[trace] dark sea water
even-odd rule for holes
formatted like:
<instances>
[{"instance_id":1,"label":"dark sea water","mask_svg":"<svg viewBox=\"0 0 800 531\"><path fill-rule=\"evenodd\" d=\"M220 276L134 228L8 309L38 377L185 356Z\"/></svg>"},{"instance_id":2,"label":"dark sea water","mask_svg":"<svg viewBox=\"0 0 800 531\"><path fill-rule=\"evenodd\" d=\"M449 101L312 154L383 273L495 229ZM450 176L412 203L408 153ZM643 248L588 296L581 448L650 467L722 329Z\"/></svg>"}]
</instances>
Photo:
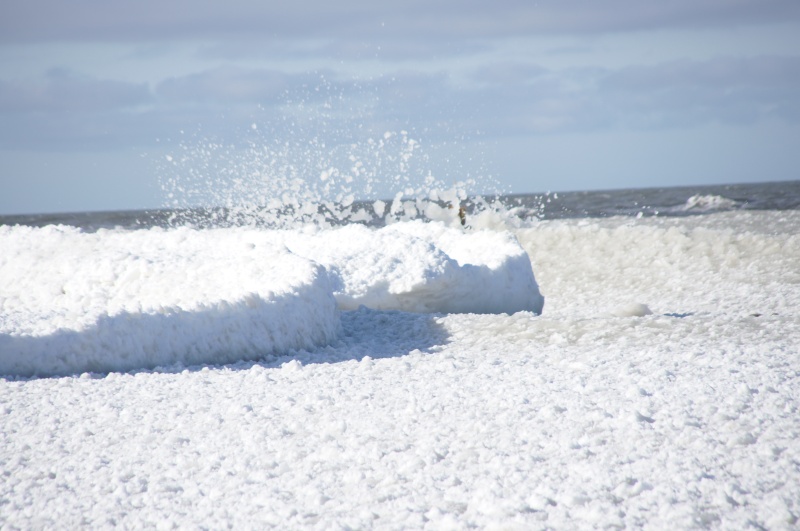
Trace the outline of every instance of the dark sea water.
<instances>
[{"instance_id":1,"label":"dark sea water","mask_svg":"<svg viewBox=\"0 0 800 531\"><path fill-rule=\"evenodd\" d=\"M633 189L556 193L538 196L539 204L528 195L510 196L505 201L520 201L522 205L540 209L539 218L544 219L620 216L682 216L703 214L725 210L791 210L800 209L800 181L765 183Z\"/></svg>"},{"instance_id":2,"label":"dark sea water","mask_svg":"<svg viewBox=\"0 0 800 531\"><path fill-rule=\"evenodd\" d=\"M487 199L489 203L500 202L493 206L507 209L522 219L594 218L616 216L663 216L670 217L700 215L729 210L800 210L800 180L768 183L653 188L525 194L514 194ZM133 229L171 226L182 220L209 220L208 211L200 209L192 212L164 209L156 210L112 211L0 216L0 225L15 225L42 226L60 224L75 226L90 231L106 228L118 228ZM467 200L464 204L467 214L487 201ZM368 224L380 225L382 220L374 220ZM362 203L366 208L371 203Z\"/></svg>"}]
</instances>

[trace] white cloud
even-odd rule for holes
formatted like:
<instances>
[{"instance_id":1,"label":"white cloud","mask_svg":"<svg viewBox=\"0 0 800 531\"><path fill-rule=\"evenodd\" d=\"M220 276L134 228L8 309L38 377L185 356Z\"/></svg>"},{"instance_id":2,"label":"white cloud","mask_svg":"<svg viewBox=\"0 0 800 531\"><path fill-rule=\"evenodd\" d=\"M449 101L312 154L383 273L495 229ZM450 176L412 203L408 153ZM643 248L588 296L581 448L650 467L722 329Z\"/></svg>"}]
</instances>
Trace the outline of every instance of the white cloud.
<instances>
[{"instance_id":1,"label":"white cloud","mask_svg":"<svg viewBox=\"0 0 800 531\"><path fill-rule=\"evenodd\" d=\"M265 123L276 138L286 134L342 138L412 127L430 139L443 139L478 130L493 138L556 133L694 127L706 124L746 125L769 121L800 123L800 56L725 57L704 61L685 60L618 68L545 68L535 63L491 63L474 69L471 83L455 82L446 71L427 73L407 69L368 79L353 79L330 71L299 74L266 68L220 67L165 80L151 91L146 85L82 76L73 72L53 71L38 82L0 82L0 147L79 148L149 145L158 137L174 135L180 130L199 126L217 136L240 135L254 120Z\"/></svg>"}]
</instances>

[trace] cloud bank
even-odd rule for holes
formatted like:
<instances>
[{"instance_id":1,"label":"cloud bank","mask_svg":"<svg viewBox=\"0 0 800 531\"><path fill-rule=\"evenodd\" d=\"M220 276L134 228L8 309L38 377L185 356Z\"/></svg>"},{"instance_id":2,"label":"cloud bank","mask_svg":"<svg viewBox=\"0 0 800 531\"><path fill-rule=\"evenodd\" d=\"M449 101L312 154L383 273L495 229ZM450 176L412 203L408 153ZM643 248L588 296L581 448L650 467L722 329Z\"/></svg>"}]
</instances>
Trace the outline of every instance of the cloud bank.
<instances>
[{"instance_id":1,"label":"cloud bank","mask_svg":"<svg viewBox=\"0 0 800 531\"><path fill-rule=\"evenodd\" d=\"M685 60L615 69L599 68L571 68L555 70L531 63L490 63L471 70L471 83L457 83L445 72L402 71L369 79L355 80L328 72L292 73L279 70L225 66L167 79L154 86L93 77L65 71L51 71L42 79L0 82L0 140L7 146L30 149L100 144L149 145L159 137L159 131L174 131L197 124L218 124L227 115L230 127L247 126L253 121L277 123L289 121L301 110L332 131L355 127L400 129L412 126L433 136L461 131L480 131L493 137L535 134L593 131L602 128L644 129L685 127L707 124L750 124L766 121L797 123L800 118L800 56L762 56L745 58L720 58L704 61Z\"/></svg>"},{"instance_id":2,"label":"cloud bank","mask_svg":"<svg viewBox=\"0 0 800 531\"><path fill-rule=\"evenodd\" d=\"M312 38L352 40L384 38L408 40L487 39L537 33L598 33L683 28L722 27L781 22L800 19L800 5L792 0L678 0L667 2L633 2L629 0L610 0L602 2L571 0L536 2L509 0L488 3L475 0L444 0L432 3L422 0L380 4L369 0L346 0L334 3L317 0L300 0L290 3L266 4L252 0L234 0L223 3L207 1L177 0L165 3L149 0L133 3L106 2L99 0L85 0L78 3L67 3L54 0L9 0L0 9L0 40L7 42L46 40L82 40L86 41L203 39L238 36L281 38Z\"/></svg>"}]
</instances>

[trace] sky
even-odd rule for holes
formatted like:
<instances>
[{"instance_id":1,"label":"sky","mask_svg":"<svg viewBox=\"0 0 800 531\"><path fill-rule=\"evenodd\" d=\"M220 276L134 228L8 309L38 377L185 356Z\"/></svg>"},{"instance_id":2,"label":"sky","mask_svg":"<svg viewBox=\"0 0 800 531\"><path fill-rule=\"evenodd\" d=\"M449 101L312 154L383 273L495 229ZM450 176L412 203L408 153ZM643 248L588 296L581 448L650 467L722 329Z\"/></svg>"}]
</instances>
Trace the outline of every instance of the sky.
<instances>
[{"instance_id":1,"label":"sky","mask_svg":"<svg viewBox=\"0 0 800 531\"><path fill-rule=\"evenodd\" d=\"M253 164L235 156L218 157L212 165L203 146L223 146L252 158L253 146L302 145L306 149L262 150L263 157L285 157L274 166L299 168L302 179L320 179L318 171L341 146L374 146L373 140L404 132L421 146L414 171L431 173L442 182L474 181L473 193L497 191L518 193L798 180L800 164L800 3L795 0L563 0L539 1L409 0L402 2L296 0L291 2L212 1L4 0L0 5L0 215L11 214L154 208L170 204L162 185L172 171L251 171ZM361 195L394 195L387 183ZM386 148L374 157L390 160L397 154ZM317 162L305 165L297 159L304 155ZM179 153L182 166L169 167Z\"/></svg>"}]
</instances>

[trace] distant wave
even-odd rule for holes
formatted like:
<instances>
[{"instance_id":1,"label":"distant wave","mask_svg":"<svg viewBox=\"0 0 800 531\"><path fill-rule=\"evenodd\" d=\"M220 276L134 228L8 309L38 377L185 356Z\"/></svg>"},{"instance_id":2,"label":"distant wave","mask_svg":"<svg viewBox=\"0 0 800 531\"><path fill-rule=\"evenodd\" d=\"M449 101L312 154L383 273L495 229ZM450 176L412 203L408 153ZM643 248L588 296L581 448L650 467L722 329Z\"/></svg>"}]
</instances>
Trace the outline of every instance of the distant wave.
<instances>
[{"instance_id":1,"label":"distant wave","mask_svg":"<svg viewBox=\"0 0 800 531\"><path fill-rule=\"evenodd\" d=\"M677 208L677 210L687 212L705 212L725 210L730 210L738 207L740 205L737 201L717 195L705 195L697 194L688 198L685 203Z\"/></svg>"}]
</instances>

